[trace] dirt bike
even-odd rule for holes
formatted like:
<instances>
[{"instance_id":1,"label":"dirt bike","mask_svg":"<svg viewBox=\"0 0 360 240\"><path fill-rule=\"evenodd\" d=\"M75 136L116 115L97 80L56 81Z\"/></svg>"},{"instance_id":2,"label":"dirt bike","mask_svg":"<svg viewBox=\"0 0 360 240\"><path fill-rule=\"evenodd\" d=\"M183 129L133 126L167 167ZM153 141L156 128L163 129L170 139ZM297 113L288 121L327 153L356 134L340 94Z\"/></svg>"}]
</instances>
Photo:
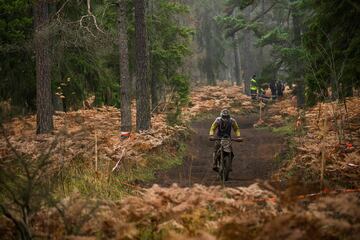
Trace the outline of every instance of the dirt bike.
<instances>
[{"instance_id":1,"label":"dirt bike","mask_svg":"<svg viewBox=\"0 0 360 240\"><path fill-rule=\"evenodd\" d=\"M217 162L218 169L218 173L220 178L223 182L228 180L230 171L233 154L231 144L232 141L237 142L241 142L244 140L241 138L236 138L232 139L232 138L228 136L225 136L221 138L210 138L210 141L220 141L220 147L217 151L216 156L218 156L219 160Z\"/></svg>"}]
</instances>

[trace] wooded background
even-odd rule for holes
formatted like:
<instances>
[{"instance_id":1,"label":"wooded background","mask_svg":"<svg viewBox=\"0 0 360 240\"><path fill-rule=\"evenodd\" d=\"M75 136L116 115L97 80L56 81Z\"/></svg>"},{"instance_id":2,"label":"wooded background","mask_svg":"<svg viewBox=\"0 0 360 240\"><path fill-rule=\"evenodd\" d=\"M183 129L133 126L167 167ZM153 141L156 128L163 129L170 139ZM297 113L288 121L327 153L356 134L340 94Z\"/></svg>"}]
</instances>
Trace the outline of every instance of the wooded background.
<instances>
[{"instance_id":1,"label":"wooded background","mask_svg":"<svg viewBox=\"0 0 360 240\"><path fill-rule=\"evenodd\" d=\"M117 0L0 0L0 69L1 73L0 92L0 101L11 106L11 114L27 114L37 111L38 133L47 132L52 129L52 115L54 110L66 111L80 109L89 97L95 96L95 105L113 105L121 108L123 121L122 130L131 130L130 104L132 99L136 99L138 109L137 130L149 129L151 113L160 110L160 105L167 101L164 97L171 96L173 116L178 116L182 105L187 104L190 87L200 84L214 85L218 81L227 80L240 84L245 83L245 91L248 92L250 78L256 72L259 83L268 83L277 79L294 85L299 107L330 99L341 99L352 94L360 84L359 42L360 4L352 0L267 0Z\"/></svg>"}]
</instances>

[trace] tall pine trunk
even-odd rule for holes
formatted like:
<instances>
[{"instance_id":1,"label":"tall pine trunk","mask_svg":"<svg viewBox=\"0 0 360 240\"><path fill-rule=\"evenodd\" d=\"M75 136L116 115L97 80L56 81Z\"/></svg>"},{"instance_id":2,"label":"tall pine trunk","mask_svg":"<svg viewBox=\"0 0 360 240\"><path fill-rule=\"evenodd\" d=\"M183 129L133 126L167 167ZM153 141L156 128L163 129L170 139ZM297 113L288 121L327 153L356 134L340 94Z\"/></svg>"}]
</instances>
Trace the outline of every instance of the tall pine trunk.
<instances>
[{"instance_id":1,"label":"tall pine trunk","mask_svg":"<svg viewBox=\"0 0 360 240\"><path fill-rule=\"evenodd\" d=\"M158 110L157 108L159 103L158 92L158 80L157 73L155 69L155 65L151 66L153 67L151 73L151 104L152 104L151 108L152 108L154 112L158 112Z\"/></svg>"},{"instance_id":2,"label":"tall pine trunk","mask_svg":"<svg viewBox=\"0 0 360 240\"><path fill-rule=\"evenodd\" d=\"M47 0L36 0L34 3L34 20L35 28L34 41L36 57L36 96L37 118L37 134L47 133L53 130L53 110L52 103L51 86L50 65L49 46L48 23L49 22L48 5Z\"/></svg>"},{"instance_id":3,"label":"tall pine trunk","mask_svg":"<svg viewBox=\"0 0 360 240\"><path fill-rule=\"evenodd\" d=\"M136 110L137 108L136 119L137 131L146 130L150 128L150 123L151 119L150 114L150 96L148 76L147 62L147 43L145 19L145 0L135 0L135 32L136 54L136 93Z\"/></svg>"},{"instance_id":4,"label":"tall pine trunk","mask_svg":"<svg viewBox=\"0 0 360 240\"><path fill-rule=\"evenodd\" d=\"M250 93L250 82L251 78L254 73L252 70L252 62L253 64L252 57L253 57L251 52L250 49L251 41L250 36L250 32L249 30L245 30L244 33L244 49L243 47L244 57L244 81L245 93L249 95Z\"/></svg>"},{"instance_id":5,"label":"tall pine trunk","mask_svg":"<svg viewBox=\"0 0 360 240\"><path fill-rule=\"evenodd\" d=\"M305 104L305 86L303 74L303 63L299 60L296 61L295 72L295 79L297 86L296 92L297 94L297 106L302 108ZM301 19L298 10L295 5L292 14L293 22L294 46L297 47L301 47L301 27L300 29Z\"/></svg>"},{"instance_id":6,"label":"tall pine trunk","mask_svg":"<svg viewBox=\"0 0 360 240\"><path fill-rule=\"evenodd\" d=\"M264 68L265 61L264 58L264 48L262 45L259 49L258 58L258 69L260 70ZM262 0L261 3L261 8L262 13L265 12L265 0ZM265 25L265 16L264 14L261 18L261 23Z\"/></svg>"},{"instance_id":7,"label":"tall pine trunk","mask_svg":"<svg viewBox=\"0 0 360 240\"><path fill-rule=\"evenodd\" d=\"M128 25L126 11L127 13L127 0L119 0L118 5L118 36L119 52L120 74L120 89L121 101L120 105L121 109L121 131L132 131L131 105L131 89L132 89L130 76L129 71L129 65L128 42L128 38L127 29Z\"/></svg>"},{"instance_id":8,"label":"tall pine trunk","mask_svg":"<svg viewBox=\"0 0 360 240\"><path fill-rule=\"evenodd\" d=\"M233 40L233 45L234 59L235 65L234 63L234 67L236 83L239 86L241 82L240 62L240 60L238 48L238 44L237 39L234 35Z\"/></svg>"},{"instance_id":9,"label":"tall pine trunk","mask_svg":"<svg viewBox=\"0 0 360 240\"><path fill-rule=\"evenodd\" d=\"M157 65L157 62L154 55L152 53L153 48L152 50L151 48L150 52L149 60L151 81L151 108L153 112L158 112L159 97L159 93L158 74L159 69ZM154 11L157 6L158 5L155 5L157 0L149 0L149 4L148 8L149 10L149 14L151 17L152 21L152 25L150 26L150 30L154 33L156 32L155 28L155 24L153 23L154 19ZM149 45L150 49L153 45L154 37L149 37ZM152 36L154 35L153 33Z\"/></svg>"},{"instance_id":10,"label":"tall pine trunk","mask_svg":"<svg viewBox=\"0 0 360 240\"><path fill-rule=\"evenodd\" d=\"M244 74L244 89L246 94L250 96L250 81L254 73L254 64L253 57L254 57L251 51L252 47L250 46L252 45L251 38L251 31L247 29L245 31L244 29L243 49L242 49L243 54ZM251 16L251 8L248 7L248 8L244 10L245 12L245 18L249 20Z\"/></svg>"}]
</instances>

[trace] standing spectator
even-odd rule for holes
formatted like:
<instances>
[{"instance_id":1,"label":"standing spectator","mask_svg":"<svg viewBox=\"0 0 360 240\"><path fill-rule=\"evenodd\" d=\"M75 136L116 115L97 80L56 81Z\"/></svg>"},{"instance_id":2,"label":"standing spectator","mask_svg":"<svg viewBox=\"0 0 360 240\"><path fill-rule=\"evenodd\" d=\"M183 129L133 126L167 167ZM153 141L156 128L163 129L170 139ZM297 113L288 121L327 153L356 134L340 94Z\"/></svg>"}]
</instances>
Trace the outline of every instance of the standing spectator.
<instances>
[{"instance_id":1,"label":"standing spectator","mask_svg":"<svg viewBox=\"0 0 360 240\"><path fill-rule=\"evenodd\" d=\"M277 81L276 85L277 91L277 95L280 99L283 95L283 93L284 87L281 81Z\"/></svg>"},{"instance_id":2,"label":"standing spectator","mask_svg":"<svg viewBox=\"0 0 360 240\"><path fill-rule=\"evenodd\" d=\"M272 96L272 100L275 100L276 98L276 94L277 96L276 92L276 88L277 89L275 80L272 80L270 83L271 94Z\"/></svg>"},{"instance_id":3,"label":"standing spectator","mask_svg":"<svg viewBox=\"0 0 360 240\"><path fill-rule=\"evenodd\" d=\"M255 73L252 77L251 82L250 80L251 85L250 83L251 97L254 101L255 100L257 96L257 92L258 88L257 82L255 78L256 78L256 77Z\"/></svg>"},{"instance_id":4,"label":"standing spectator","mask_svg":"<svg viewBox=\"0 0 360 240\"><path fill-rule=\"evenodd\" d=\"M264 102L268 102L270 98L266 95L266 93L269 87L268 84L264 84L260 86L259 91L259 99Z\"/></svg>"}]
</instances>

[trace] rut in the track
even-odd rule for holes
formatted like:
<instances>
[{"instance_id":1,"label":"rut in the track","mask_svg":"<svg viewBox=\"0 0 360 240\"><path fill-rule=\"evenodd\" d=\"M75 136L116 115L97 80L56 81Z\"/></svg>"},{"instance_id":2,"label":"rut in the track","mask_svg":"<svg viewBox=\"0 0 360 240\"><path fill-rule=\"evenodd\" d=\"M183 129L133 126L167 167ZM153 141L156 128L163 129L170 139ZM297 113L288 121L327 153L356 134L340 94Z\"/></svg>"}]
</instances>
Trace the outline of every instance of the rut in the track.
<instances>
[{"instance_id":1,"label":"rut in the track","mask_svg":"<svg viewBox=\"0 0 360 240\"><path fill-rule=\"evenodd\" d=\"M283 143L283 139L267 130L263 129L254 129L253 126L257 119L256 115L250 115L246 116L235 116L241 130L241 136L246 140L241 143L233 143L233 148L235 156L233 163L233 172L231 172L229 181L224 184L232 187L239 186L247 186L253 183L258 179L264 180L269 178L274 168L274 158L281 150ZM216 185L222 184L217 175L211 168L213 146L213 142L208 141L208 135L209 127L217 115L212 116L214 117L195 121L191 126L194 132L188 145L188 153L184 161L183 165L164 172L157 173L157 177L154 183L164 186L168 186L176 183L181 186L190 186L193 184Z\"/></svg>"}]
</instances>

